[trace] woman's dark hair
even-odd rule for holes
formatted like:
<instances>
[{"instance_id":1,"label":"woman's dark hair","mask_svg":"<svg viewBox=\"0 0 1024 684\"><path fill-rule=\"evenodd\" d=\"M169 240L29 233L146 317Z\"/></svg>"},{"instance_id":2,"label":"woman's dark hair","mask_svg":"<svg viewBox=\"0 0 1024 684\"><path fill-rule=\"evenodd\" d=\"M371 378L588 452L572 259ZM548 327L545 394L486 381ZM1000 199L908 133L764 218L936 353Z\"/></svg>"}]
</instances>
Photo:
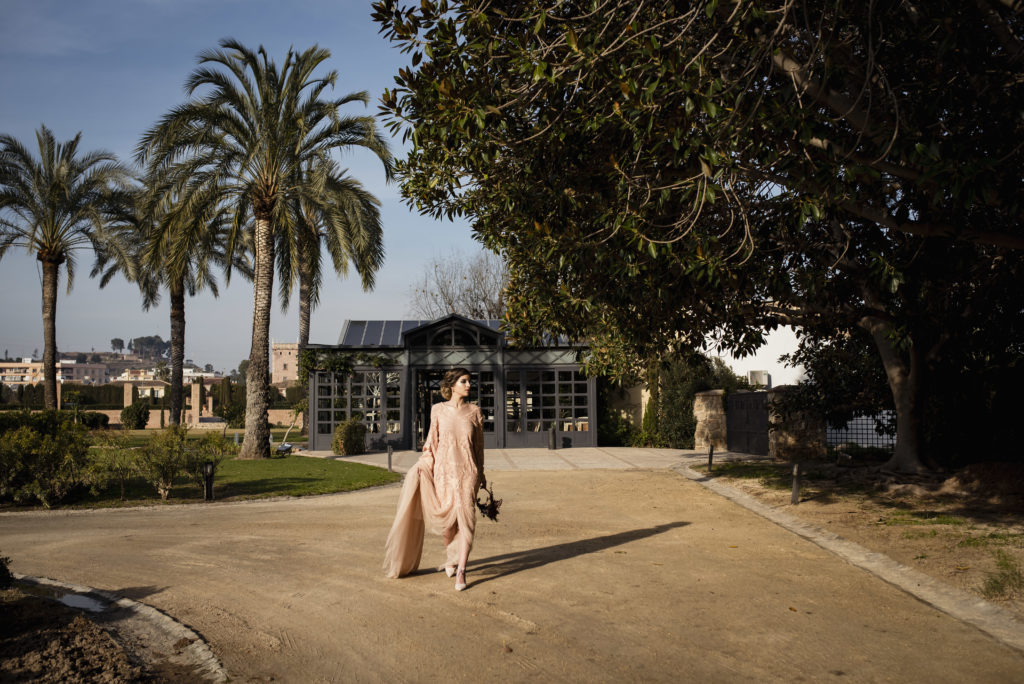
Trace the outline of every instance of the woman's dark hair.
<instances>
[{"instance_id":1,"label":"woman's dark hair","mask_svg":"<svg viewBox=\"0 0 1024 684\"><path fill-rule=\"evenodd\" d=\"M450 400L452 396L452 388L459 379L464 376L471 376L471 372L464 368L458 367L450 370L446 373L442 380L440 389L442 397L446 400Z\"/></svg>"}]
</instances>

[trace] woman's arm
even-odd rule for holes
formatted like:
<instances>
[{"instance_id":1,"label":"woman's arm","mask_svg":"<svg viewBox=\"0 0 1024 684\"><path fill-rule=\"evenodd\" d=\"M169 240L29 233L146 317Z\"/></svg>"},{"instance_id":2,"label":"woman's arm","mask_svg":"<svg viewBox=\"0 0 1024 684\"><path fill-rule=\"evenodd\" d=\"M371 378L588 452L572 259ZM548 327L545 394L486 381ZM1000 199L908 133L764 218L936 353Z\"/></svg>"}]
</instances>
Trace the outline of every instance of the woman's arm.
<instances>
[{"instance_id":1,"label":"woman's arm","mask_svg":"<svg viewBox=\"0 0 1024 684\"><path fill-rule=\"evenodd\" d=\"M484 441L483 424L482 412L477 406L474 421L473 448L473 456L478 472L478 479L480 486L486 487L486 478L484 474Z\"/></svg>"},{"instance_id":2,"label":"woman's arm","mask_svg":"<svg viewBox=\"0 0 1024 684\"><path fill-rule=\"evenodd\" d=\"M429 458L432 463L438 444L438 436L439 430L437 410L436 404L431 407L431 415L430 424L423 448L423 454L420 458Z\"/></svg>"}]
</instances>

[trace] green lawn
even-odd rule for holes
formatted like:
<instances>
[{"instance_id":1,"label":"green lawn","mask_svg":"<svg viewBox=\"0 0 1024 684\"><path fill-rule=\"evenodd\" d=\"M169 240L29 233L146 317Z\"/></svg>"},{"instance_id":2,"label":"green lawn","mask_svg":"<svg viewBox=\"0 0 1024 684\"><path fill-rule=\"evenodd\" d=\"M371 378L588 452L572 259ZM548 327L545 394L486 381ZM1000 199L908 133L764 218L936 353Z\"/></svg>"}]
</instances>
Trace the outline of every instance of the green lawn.
<instances>
[{"instance_id":1,"label":"green lawn","mask_svg":"<svg viewBox=\"0 0 1024 684\"><path fill-rule=\"evenodd\" d=\"M146 430L127 430L123 431L128 441L127 446L135 447L144 445L160 431L155 429ZM289 435L289 443L294 445L305 446L307 438L303 436L298 428L294 428ZM279 444L287 431L287 428L275 428L270 429L275 447ZM228 428L224 434L229 439L234 440L234 435L238 434L238 443L240 444L244 436L244 429L234 429ZM196 439L207 433L207 429L190 429L189 439ZM218 434L222 431L216 430Z\"/></svg>"},{"instance_id":2,"label":"green lawn","mask_svg":"<svg viewBox=\"0 0 1024 684\"><path fill-rule=\"evenodd\" d=\"M402 476L377 467L354 463L299 456L261 460L224 460L214 478L214 495L216 501L225 501L284 496L303 496L350 491L399 481ZM141 479L135 479L126 484L125 501L120 501L120 487L115 483L95 495L86 495L65 502L65 507L112 507L161 503L154 487ZM201 488L182 476L176 481L167 503L196 503L204 500Z\"/></svg>"}]
</instances>

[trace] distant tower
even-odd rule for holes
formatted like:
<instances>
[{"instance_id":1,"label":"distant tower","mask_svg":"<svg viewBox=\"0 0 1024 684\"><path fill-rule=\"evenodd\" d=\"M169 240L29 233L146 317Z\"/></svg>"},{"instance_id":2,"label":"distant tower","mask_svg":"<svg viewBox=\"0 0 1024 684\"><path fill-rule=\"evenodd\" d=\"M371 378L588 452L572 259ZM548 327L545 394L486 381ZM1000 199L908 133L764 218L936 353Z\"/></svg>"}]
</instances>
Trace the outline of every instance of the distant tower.
<instances>
[{"instance_id":1,"label":"distant tower","mask_svg":"<svg viewBox=\"0 0 1024 684\"><path fill-rule=\"evenodd\" d=\"M768 371L760 370L753 371L748 371L747 376L748 381L751 385L763 387L765 389L771 389L772 385L771 376Z\"/></svg>"}]
</instances>

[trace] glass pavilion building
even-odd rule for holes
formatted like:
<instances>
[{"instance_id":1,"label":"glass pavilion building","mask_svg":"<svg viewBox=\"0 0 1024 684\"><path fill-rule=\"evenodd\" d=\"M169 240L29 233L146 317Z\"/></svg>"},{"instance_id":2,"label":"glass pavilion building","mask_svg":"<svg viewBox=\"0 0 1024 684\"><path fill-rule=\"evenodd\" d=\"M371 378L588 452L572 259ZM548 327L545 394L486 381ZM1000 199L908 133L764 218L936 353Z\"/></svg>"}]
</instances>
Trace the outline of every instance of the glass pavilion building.
<instances>
[{"instance_id":1,"label":"glass pavilion building","mask_svg":"<svg viewBox=\"0 0 1024 684\"><path fill-rule=\"evenodd\" d=\"M435 321L402 320L346 321L337 345L308 345L311 352L344 355L353 363L349 374L318 370L309 373L311 410L310 441L311 450L329 450L335 426L358 414L367 425L367 448L419 449L429 427L430 407L440 399L440 383L444 374L453 367L464 367L472 372L473 392L469 399L480 406L484 416L485 448L547 447L554 426L557 447L597 446L595 379L584 376L577 362L578 348L572 348L562 339L540 348L516 348L508 346L496 320L471 320L454 314Z\"/></svg>"}]
</instances>

